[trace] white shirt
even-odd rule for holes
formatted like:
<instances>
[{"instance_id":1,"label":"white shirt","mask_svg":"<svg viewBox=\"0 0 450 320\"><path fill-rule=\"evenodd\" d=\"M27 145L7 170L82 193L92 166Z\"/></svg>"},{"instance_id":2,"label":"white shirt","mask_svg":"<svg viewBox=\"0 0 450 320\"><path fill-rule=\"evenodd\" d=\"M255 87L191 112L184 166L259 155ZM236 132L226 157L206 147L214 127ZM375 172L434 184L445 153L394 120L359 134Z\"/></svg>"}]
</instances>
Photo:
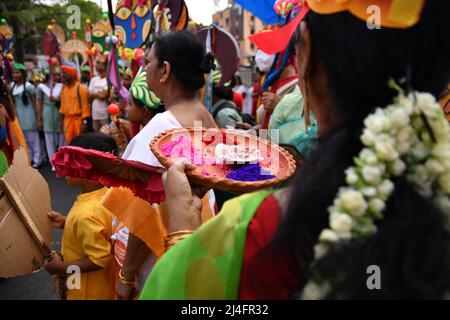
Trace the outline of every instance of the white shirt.
<instances>
[{"instance_id":1,"label":"white shirt","mask_svg":"<svg viewBox=\"0 0 450 320\"><path fill-rule=\"evenodd\" d=\"M123 159L137 161L154 166L163 167L151 151L149 145L153 138L160 134L161 132L172 129L182 128L181 124L176 119L170 111L165 111L154 116L140 132L131 140L122 156Z\"/></svg>"},{"instance_id":2,"label":"white shirt","mask_svg":"<svg viewBox=\"0 0 450 320\"><path fill-rule=\"evenodd\" d=\"M108 104L107 100L94 99L92 102L92 120L103 120L108 119L108 114L107 110ZM89 91L91 94L95 93L99 93L104 90L107 90L108 86L107 85L107 81L106 77L104 78L97 77L93 77L90 82L89 87Z\"/></svg>"},{"instance_id":3,"label":"white shirt","mask_svg":"<svg viewBox=\"0 0 450 320\"><path fill-rule=\"evenodd\" d=\"M50 88L46 85L42 83L41 83L36 87L38 88L48 97L50 98L50 93L52 93L52 95L54 98L58 98L60 96L62 88L62 83L55 83L52 92L50 92Z\"/></svg>"},{"instance_id":4,"label":"white shirt","mask_svg":"<svg viewBox=\"0 0 450 320\"><path fill-rule=\"evenodd\" d=\"M253 87L247 87L243 85L241 85L237 87L234 91L242 95L244 99L243 102L243 108L242 113L252 114L253 105L253 101L252 97L253 91Z\"/></svg>"},{"instance_id":5,"label":"white shirt","mask_svg":"<svg viewBox=\"0 0 450 320\"><path fill-rule=\"evenodd\" d=\"M32 88L33 88L33 85L29 82L25 82L25 84L18 85L13 82L10 85L11 90L13 87L12 95L15 96L21 94L24 90L26 86L27 89Z\"/></svg>"}]
</instances>

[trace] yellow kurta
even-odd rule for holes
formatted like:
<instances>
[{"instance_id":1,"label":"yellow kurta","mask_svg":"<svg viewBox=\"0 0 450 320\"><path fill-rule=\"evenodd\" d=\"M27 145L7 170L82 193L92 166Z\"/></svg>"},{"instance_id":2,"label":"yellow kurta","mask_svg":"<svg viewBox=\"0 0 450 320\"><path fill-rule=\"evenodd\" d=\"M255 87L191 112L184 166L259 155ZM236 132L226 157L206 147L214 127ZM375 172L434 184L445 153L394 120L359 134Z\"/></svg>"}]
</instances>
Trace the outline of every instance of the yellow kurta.
<instances>
[{"instance_id":1,"label":"yellow kurta","mask_svg":"<svg viewBox=\"0 0 450 320\"><path fill-rule=\"evenodd\" d=\"M112 214L101 204L101 200L108 190L106 187L96 191L79 195L69 213L66 221L62 238L62 254L65 261L73 261L88 258L102 269L93 272L81 273L80 289L72 289L67 290L67 300L114 299L115 294L114 287L114 267L111 241L110 239L112 231Z\"/></svg>"}]
</instances>

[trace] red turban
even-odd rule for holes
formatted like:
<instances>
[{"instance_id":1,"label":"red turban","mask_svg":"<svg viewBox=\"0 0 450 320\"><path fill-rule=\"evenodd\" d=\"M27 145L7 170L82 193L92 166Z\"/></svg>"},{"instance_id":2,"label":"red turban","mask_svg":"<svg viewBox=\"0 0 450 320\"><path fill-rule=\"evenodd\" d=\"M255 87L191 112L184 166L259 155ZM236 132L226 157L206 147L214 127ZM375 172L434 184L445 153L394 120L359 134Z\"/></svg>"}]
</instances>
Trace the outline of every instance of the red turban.
<instances>
[{"instance_id":1,"label":"red turban","mask_svg":"<svg viewBox=\"0 0 450 320\"><path fill-rule=\"evenodd\" d=\"M66 65L62 65L61 68L62 72L63 72L67 73L71 75L76 79L78 80L78 73L76 68Z\"/></svg>"}]
</instances>

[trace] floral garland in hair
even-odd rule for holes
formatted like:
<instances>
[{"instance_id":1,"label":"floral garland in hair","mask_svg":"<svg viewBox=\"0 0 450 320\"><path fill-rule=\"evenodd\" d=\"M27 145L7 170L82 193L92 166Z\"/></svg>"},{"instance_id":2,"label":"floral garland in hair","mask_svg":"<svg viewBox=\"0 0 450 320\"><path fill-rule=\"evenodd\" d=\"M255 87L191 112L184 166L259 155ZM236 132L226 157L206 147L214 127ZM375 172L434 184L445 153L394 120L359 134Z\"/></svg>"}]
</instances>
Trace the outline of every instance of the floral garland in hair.
<instances>
[{"instance_id":1,"label":"floral garland in hair","mask_svg":"<svg viewBox=\"0 0 450 320\"><path fill-rule=\"evenodd\" d=\"M377 231L376 221L382 220L387 201L394 190L393 178L406 174L408 180L421 195L434 201L444 213L450 215L450 126L439 104L431 94L414 92L405 95L403 91L392 79L388 85L399 92L393 104L384 109L379 108L364 120L365 127L361 138L364 148L354 160L355 165L346 170L346 182L348 186L340 188L332 206L328 207L329 217L329 227L321 232L318 243L314 249L316 261L338 246L344 245L353 239L368 238ZM331 290L331 284L325 279L312 278L305 286L301 294L302 299L314 300L325 298Z\"/></svg>"}]
</instances>

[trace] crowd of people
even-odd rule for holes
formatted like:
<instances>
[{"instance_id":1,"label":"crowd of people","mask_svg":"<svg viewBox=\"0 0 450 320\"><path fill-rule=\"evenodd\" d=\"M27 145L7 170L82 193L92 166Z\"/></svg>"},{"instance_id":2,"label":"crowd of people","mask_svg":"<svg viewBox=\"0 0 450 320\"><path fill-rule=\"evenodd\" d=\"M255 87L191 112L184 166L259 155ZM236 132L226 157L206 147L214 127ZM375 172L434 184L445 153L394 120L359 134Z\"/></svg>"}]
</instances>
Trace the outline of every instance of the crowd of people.
<instances>
[{"instance_id":1,"label":"crowd of people","mask_svg":"<svg viewBox=\"0 0 450 320\"><path fill-rule=\"evenodd\" d=\"M81 191L68 215L55 212L48 213L55 228L63 228L62 253L52 252L45 264L45 270L63 280L69 266L78 265L82 273L81 288L67 288L63 297L69 299L362 299L369 298L388 299L411 298L438 299L448 296L450 282L448 215L450 211L450 165L449 124L443 110L448 107L450 65L448 45L450 5L446 1L428 1L423 5L414 24L395 28L368 29L365 21L347 12L325 14L313 5L291 39L292 49L277 82L266 91L261 88L275 57L261 53L257 58L252 87L245 87L238 73L233 80L218 87L222 74L212 55L206 54L204 45L194 34L184 31L165 33L146 45L145 64L135 75L129 68L121 71L121 81L131 96L127 101L116 96L107 81L107 62L102 55L95 62L96 76L84 69L80 80L75 65L63 63L52 77L45 71L42 83L29 83L25 66L14 62L14 82L0 81L0 138L2 145L0 170L4 173L12 160L12 151L19 146L26 147L33 166L37 168L61 147L67 145L102 151L157 167L163 167L148 146L155 136L169 129L193 127L200 120L203 127L235 129L258 135L261 129L268 129L297 159L296 177L279 188L238 196L218 190L208 190L190 184L185 172L196 168L185 159L180 159L164 173L165 202L158 205L144 201L125 188L108 188L83 179L68 178L68 183L80 187ZM376 264L382 271L381 290L369 290L366 268ZM414 110L424 104L422 117L410 122L408 113L389 111L393 103ZM212 105L209 111L200 99L210 72L212 76ZM118 118L111 119L107 109L112 102L121 106ZM410 151L409 139L422 146L421 153ZM420 130L410 128L426 118L433 119ZM405 137L392 145L390 131ZM388 84L392 80L406 92L404 96ZM426 146L443 142L443 147L427 150ZM402 129L387 129L387 122Z\"/></svg>"}]
</instances>

